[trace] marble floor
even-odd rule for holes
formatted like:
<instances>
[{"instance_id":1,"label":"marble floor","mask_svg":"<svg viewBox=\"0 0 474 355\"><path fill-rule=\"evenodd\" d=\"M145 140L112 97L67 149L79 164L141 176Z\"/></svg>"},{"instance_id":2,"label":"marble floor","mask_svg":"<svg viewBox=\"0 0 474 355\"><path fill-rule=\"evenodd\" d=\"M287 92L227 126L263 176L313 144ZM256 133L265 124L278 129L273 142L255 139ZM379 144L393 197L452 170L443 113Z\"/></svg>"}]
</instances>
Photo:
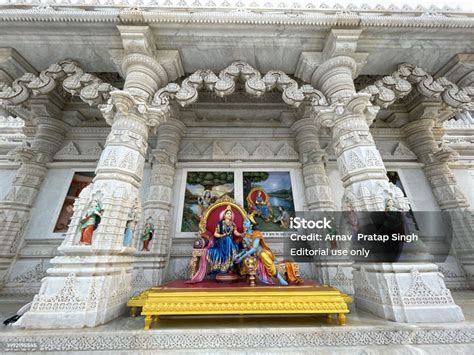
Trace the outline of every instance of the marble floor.
<instances>
[{"instance_id":1,"label":"marble floor","mask_svg":"<svg viewBox=\"0 0 474 355\"><path fill-rule=\"evenodd\" d=\"M418 354L474 354L474 291L452 292L456 302L463 310L466 320L459 323L414 324L396 323L380 319L368 313L353 309L348 318L348 326L341 327L334 321L322 316L276 316L226 317L208 316L196 317L174 316L162 317L158 324L154 324L150 331L143 331L143 319L124 316L100 327L77 330L61 330L59 334L53 330L24 330L2 326L0 334L0 353L4 350L61 353L65 351L72 353L85 351L116 354L169 352L173 353L228 354L281 353L304 354ZM23 305L17 302L0 299L0 317L2 321L14 314ZM15 342L21 345L14 349L6 347Z\"/></svg>"}]
</instances>

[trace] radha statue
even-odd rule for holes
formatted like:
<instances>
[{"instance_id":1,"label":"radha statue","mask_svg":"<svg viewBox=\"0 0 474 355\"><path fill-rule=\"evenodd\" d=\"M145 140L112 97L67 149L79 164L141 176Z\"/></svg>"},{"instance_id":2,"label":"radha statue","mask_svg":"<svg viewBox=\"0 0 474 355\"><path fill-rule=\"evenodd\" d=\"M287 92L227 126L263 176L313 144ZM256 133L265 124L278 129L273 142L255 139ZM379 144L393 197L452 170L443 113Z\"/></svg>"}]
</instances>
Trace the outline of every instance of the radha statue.
<instances>
[{"instance_id":1,"label":"radha statue","mask_svg":"<svg viewBox=\"0 0 474 355\"><path fill-rule=\"evenodd\" d=\"M224 211L223 217L218 223L214 233L215 241L213 246L208 249L207 259L209 266L209 274L215 274L219 273L224 274L230 272L233 267L233 260L238 252L238 247L233 239L234 235L238 237L242 236L240 232L238 232L237 228L233 221L233 214L231 206L229 204Z\"/></svg>"}]
</instances>

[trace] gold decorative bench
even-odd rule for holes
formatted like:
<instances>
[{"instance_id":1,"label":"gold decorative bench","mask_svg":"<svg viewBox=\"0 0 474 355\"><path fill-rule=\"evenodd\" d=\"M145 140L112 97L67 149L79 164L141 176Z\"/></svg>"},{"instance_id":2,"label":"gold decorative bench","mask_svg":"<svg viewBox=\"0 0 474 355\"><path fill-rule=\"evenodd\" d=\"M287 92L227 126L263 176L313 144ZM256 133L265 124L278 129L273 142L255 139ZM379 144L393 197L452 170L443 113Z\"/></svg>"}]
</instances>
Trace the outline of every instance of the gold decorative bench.
<instances>
[{"instance_id":1,"label":"gold decorative bench","mask_svg":"<svg viewBox=\"0 0 474 355\"><path fill-rule=\"evenodd\" d=\"M142 309L144 305L149 293L152 289L148 289L135 296L134 296L127 302L127 306L130 307L130 314L132 317L136 317L137 313L137 311Z\"/></svg>"},{"instance_id":2,"label":"gold decorative bench","mask_svg":"<svg viewBox=\"0 0 474 355\"><path fill-rule=\"evenodd\" d=\"M144 330L150 330L152 320L158 321L160 315L208 315L213 314L224 315L269 314L326 314L330 316L336 314L340 325L346 325L346 315L349 311L347 304L353 301L349 296L332 287L310 284L304 285L282 287L274 286L238 287L174 287L164 286L150 289L131 299L127 304L131 309L132 316L136 314L138 308L142 308L141 314L144 318Z\"/></svg>"}]
</instances>

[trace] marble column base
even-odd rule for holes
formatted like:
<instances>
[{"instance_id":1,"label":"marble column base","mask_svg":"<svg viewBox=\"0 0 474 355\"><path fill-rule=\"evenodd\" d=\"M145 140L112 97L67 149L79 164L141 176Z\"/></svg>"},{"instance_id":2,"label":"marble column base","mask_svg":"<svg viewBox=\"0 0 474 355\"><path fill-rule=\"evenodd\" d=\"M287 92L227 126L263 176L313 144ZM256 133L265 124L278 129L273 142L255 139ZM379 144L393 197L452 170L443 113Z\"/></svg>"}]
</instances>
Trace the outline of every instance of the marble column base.
<instances>
[{"instance_id":1,"label":"marble column base","mask_svg":"<svg viewBox=\"0 0 474 355\"><path fill-rule=\"evenodd\" d=\"M431 263L383 263L355 264L353 273L354 281L356 307L388 320L411 323L424 322L456 322L464 320L464 316L460 307L455 304L450 291L446 288L443 276L436 265Z\"/></svg>"},{"instance_id":2,"label":"marble column base","mask_svg":"<svg viewBox=\"0 0 474 355\"><path fill-rule=\"evenodd\" d=\"M466 280L468 284L471 289L474 289L474 257L472 253L474 252L471 248L463 251L457 251L457 256L462 269L466 277Z\"/></svg>"},{"instance_id":3,"label":"marble column base","mask_svg":"<svg viewBox=\"0 0 474 355\"><path fill-rule=\"evenodd\" d=\"M324 284L329 285L335 287L339 290L349 295L354 295L354 290L352 272L353 261L329 260L323 260L315 262L314 266L318 281Z\"/></svg>"},{"instance_id":4,"label":"marble column base","mask_svg":"<svg viewBox=\"0 0 474 355\"><path fill-rule=\"evenodd\" d=\"M131 295L131 277L133 257L129 255L82 255L80 256L61 256L55 258L50 262L56 266L47 270L49 275L43 279L40 291L34 298L30 309L14 326L24 328L30 328L37 329L94 327L106 323L126 312L126 303Z\"/></svg>"},{"instance_id":5,"label":"marble column base","mask_svg":"<svg viewBox=\"0 0 474 355\"><path fill-rule=\"evenodd\" d=\"M132 292L134 295L149 288L161 285L164 280L164 271L166 267L166 256L157 254L152 252L148 252L137 252L133 265L132 286Z\"/></svg>"}]
</instances>

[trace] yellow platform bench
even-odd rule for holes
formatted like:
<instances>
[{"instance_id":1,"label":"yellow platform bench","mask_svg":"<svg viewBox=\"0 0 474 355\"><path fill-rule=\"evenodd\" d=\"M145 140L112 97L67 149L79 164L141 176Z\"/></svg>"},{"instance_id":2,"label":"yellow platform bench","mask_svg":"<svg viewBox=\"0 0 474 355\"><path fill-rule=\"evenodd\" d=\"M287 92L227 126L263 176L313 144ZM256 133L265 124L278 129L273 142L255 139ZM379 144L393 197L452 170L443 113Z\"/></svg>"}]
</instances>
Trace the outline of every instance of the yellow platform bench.
<instances>
[{"instance_id":1,"label":"yellow platform bench","mask_svg":"<svg viewBox=\"0 0 474 355\"><path fill-rule=\"evenodd\" d=\"M331 286L303 285L297 286L265 286L249 287L191 288L186 287L180 288L158 287L147 290L132 298L127 304L131 309L132 316L137 315L137 310L141 307L141 314L144 318L144 330L150 330L152 320L158 321L160 315L217 315L278 314L324 314L331 315L336 314L340 325L346 325L346 314L349 313L348 304L352 302L352 298Z\"/></svg>"}]
</instances>

